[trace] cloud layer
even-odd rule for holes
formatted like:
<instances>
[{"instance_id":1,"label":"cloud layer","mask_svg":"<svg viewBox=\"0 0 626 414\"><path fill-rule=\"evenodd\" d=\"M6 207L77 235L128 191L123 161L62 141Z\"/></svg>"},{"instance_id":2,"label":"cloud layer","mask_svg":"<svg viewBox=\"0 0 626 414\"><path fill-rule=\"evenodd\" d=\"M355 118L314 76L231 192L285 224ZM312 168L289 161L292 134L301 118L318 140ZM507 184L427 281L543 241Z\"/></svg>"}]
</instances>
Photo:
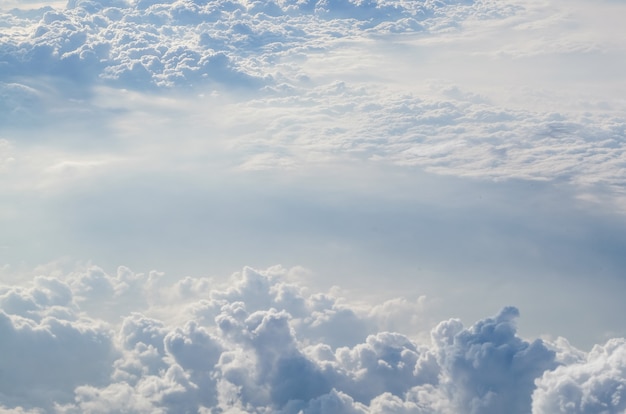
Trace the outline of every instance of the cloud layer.
<instances>
[{"instance_id":1,"label":"cloud layer","mask_svg":"<svg viewBox=\"0 0 626 414\"><path fill-rule=\"evenodd\" d=\"M385 330L385 321L392 320L398 300L376 307L354 306L330 293L309 292L289 271L277 266L260 272L247 267L234 276L230 288L216 288L211 280L186 278L169 285L157 274L136 274L122 266L114 277L93 266L64 276L39 276L28 287L0 287L0 327L3 339L0 365L3 409L65 413L146 412L417 413L557 413L617 412L624 409L624 379L626 342L614 339L586 354L570 346L564 338L552 343L537 339L530 342L516 335L517 308L509 307L466 328L457 318L444 321L432 328L430 341L416 341L412 332L399 333ZM105 320L84 309L102 309L104 304L113 304ZM412 316L402 308L401 316Z\"/></svg>"},{"instance_id":2,"label":"cloud layer","mask_svg":"<svg viewBox=\"0 0 626 414\"><path fill-rule=\"evenodd\" d=\"M285 1L253 2L222 0L218 1L178 1L70 0L63 11L47 7L26 12L15 9L0 15L0 22L16 27L1 44L0 55L4 75L8 77L57 77L87 86L103 82L111 85L141 90L177 86L188 87L214 83L237 87L257 87L273 82L273 74L268 71L270 60L275 62L287 53L302 53L311 48L322 47L330 40L368 31L377 32L401 32L421 30L426 26L441 25L437 17L473 4L467 1L414 2L333 0L329 1Z\"/></svg>"},{"instance_id":3,"label":"cloud layer","mask_svg":"<svg viewBox=\"0 0 626 414\"><path fill-rule=\"evenodd\" d=\"M393 272L402 267L411 286L436 279L438 291L467 301L465 310L517 295L528 303L547 298L533 310L536 320L559 317L584 337L593 329L584 325L606 316L593 335L619 328L624 257L623 214L626 209L623 25L606 1L593 6L581 2L505 1L304 0L248 1L70 0L64 8L15 1L21 8L0 11L0 208L2 271L63 254L108 255L109 262L171 260L170 269L184 266L191 255L216 267L284 257L318 261L344 276L350 283L400 289ZM518 309L509 306L468 326L456 318L431 324L429 299L394 298L376 305L342 299L338 289L313 293L299 280L301 269L242 269L226 287L208 278L173 279L157 272L141 274L122 266L112 275L94 265L68 272L43 271L30 281L0 286L0 411L40 413L244 413L617 413L626 410L626 342L616 337L583 353L563 339L528 339L517 333Z\"/></svg>"},{"instance_id":4,"label":"cloud layer","mask_svg":"<svg viewBox=\"0 0 626 414\"><path fill-rule=\"evenodd\" d=\"M288 1L266 2L220 1L75 1L60 10L50 7L6 10L0 14L0 23L11 28L1 39L0 119L4 127L49 126L49 119L96 123L108 132L106 140L116 144L120 136L133 135L132 150L151 153L152 136L180 130L183 120L169 130L162 120L184 119L185 137L194 140L177 147L199 146L198 129L216 131L196 152L213 153L218 136L227 136L226 153L218 155L248 170L316 165L329 161L366 160L421 168L432 173L495 179L561 180L579 185L584 199L604 202L607 193L623 208L624 124L623 105L604 89L603 77L618 91L622 83L610 81L609 65L588 67L589 71L601 71L593 81L571 70L579 60L591 61L621 53L621 47L578 20L579 9L558 12L553 4L471 1ZM103 165L118 170L120 159L138 165L129 148L121 148L117 154L104 154L92 162L71 162L72 167ZM144 105L165 92L186 93L184 100L177 94L162 114ZM104 85L116 90L129 89L153 95L125 97L102 91ZM143 125L144 131L110 129L115 124ZM167 156L179 150L169 142L157 142ZM214 88L229 96L223 100L209 99ZM146 126L159 123L163 129L151 131ZM502 86L506 99L492 89ZM555 73L536 70L554 66ZM549 45L544 38L557 37Z\"/></svg>"}]
</instances>

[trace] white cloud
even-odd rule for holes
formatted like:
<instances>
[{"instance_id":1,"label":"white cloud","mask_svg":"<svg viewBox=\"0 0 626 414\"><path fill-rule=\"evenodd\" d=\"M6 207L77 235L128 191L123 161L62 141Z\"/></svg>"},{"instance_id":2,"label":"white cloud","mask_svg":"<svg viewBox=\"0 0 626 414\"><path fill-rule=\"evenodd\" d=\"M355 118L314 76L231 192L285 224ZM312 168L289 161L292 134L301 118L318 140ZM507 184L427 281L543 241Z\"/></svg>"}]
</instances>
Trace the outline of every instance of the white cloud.
<instances>
[{"instance_id":1,"label":"white cloud","mask_svg":"<svg viewBox=\"0 0 626 414\"><path fill-rule=\"evenodd\" d=\"M624 144L623 5L608 2L516 1L247 1L71 0L66 6L25 1L4 2L0 14L0 199L2 275L17 284L0 288L0 412L164 412L407 413L594 412L624 410L623 340L613 339L587 353L562 340L525 340L516 329L517 309L508 307L492 318L481 319L488 310L509 303L519 304L533 327L519 330L550 337L568 332L575 344L620 335L623 283ZM167 266L168 276L157 272L135 273L125 266L112 273L90 264L68 272L40 268L27 284L24 267L64 255L113 264L127 261L132 268ZM307 277L318 289L312 293L283 268L245 269L226 286L216 277L175 278L185 273L215 275L246 262L269 264L283 261L328 271ZM337 288L321 294L318 287L341 283L359 302L342 299ZM453 314L480 321L467 328Z\"/></svg>"},{"instance_id":2,"label":"white cloud","mask_svg":"<svg viewBox=\"0 0 626 414\"><path fill-rule=\"evenodd\" d=\"M545 373L541 378L536 381L537 388L533 395L533 414L556 413L579 413L624 412L626 408L626 342L623 338L609 340L605 345L597 345L585 356L579 360Z\"/></svg>"},{"instance_id":3,"label":"white cloud","mask_svg":"<svg viewBox=\"0 0 626 414\"><path fill-rule=\"evenodd\" d=\"M105 324L97 321L79 319L69 320L54 315L45 317L39 321L15 315L0 312L2 336L2 355L0 363L2 390L0 397L0 403L11 406L39 407L45 410L49 410L54 402L65 403L73 400L74 388L84 383L104 386L112 371L117 352L113 345L110 331Z\"/></svg>"},{"instance_id":4,"label":"white cloud","mask_svg":"<svg viewBox=\"0 0 626 414\"><path fill-rule=\"evenodd\" d=\"M18 9L4 12L6 22L28 29L29 35L8 35L3 42L3 60L9 80L0 88L7 104L0 114L12 123L23 126L44 122L44 113L55 118L81 110L69 123L84 119L103 124L103 141L118 143L129 135L134 136L112 155L112 146L100 148L100 154L61 154L45 161L58 175L58 182L71 177L106 175L126 164L136 167L155 157L190 167L190 156L181 152L212 154L246 170L295 169L338 161L363 159L414 167L439 174L496 179L563 180L580 185L581 199L606 201L600 193L609 192L619 209L624 197L622 171L623 104L618 100L621 82L602 82L611 75L583 79L571 70L579 59L589 60L591 44L611 57L622 49L598 28L597 19L584 23L579 16L588 9L578 2L560 12L556 4L504 2L354 2L348 0L324 2L231 3L87 1L70 2L67 8L22 12ZM217 88L230 97L223 99L182 99L177 95L159 109L154 104L168 100L160 96L109 94L93 87L100 85L144 91L162 88L205 95ZM384 35L381 25L366 30L353 22L393 24L416 18L429 32L398 37ZM167 139L155 143L154 136L174 133L184 126L185 144ZM50 111L57 95L74 99ZM201 139L201 133L209 129L225 139ZM535 72L552 66L561 73ZM547 65L542 56L557 60L558 65ZM44 168L49 183L56 175ZM237 85L248 91L237 96ZM609 64L588 71L605 71ZM50 82L54 77L65 79L60 83Z\"/></svg>"},{"instance_id":5,"label":"white cloud","mask_svg":"<svg viewBox=\"0 0 626 414\"><path fill-rule=\"evenodd\" d=\"M448 378L443 381L442 386L449 394L450 398L458 408L471 413L498 413L504 410L517 413L525 413L529 412L534 382L544 371L555 368L555 354L539 340L529 343L516 336L515 319L520 314L516 308L505 308L494 318L477 322L472 328L464 331L458 321L453 320L441 323L433 332L433 339L439 350L438 360Z\"/></svg>"},{"instance_id":6,"label":"white cloud","mask_svg":"<svg viewBox=\"0 0 626 414\"><path fill-rule=\"evenodd\" d=\"M350 35L355 32L382 26L383 30L404 31L423 26L416 21L437 20L436 15L462 6L462 1L416 3L372 1L358 2L346 0L296 2L292 1L261 3L240 2L144 1L103 1L73 0L63 9L44 8L26 13L15 10L7 11L2 17L11 23L28 29L28 37L21 33L5 39L2 55L6 76L49 76L65 78L86 86L101 82L134 89L146 89L177 86L190 87L205 83L226 84L230 87L257 87L271 81L272 77L263 61L274 60L290 49L311 47L327 38Z\"/></svg>"},{"instance_id":7,"label":"white cloud","mask_svg":"<svg viewBox=\"0 0 626 414\"><path fill-rule=\"evenodd\" d=\"M0 316L3 333L1 369L4 380L0 403L8 410L41 410L58 413L127 411L132 413L186 411L197 412L231 412L388 413L502 412L529 413L554 412L598 412L599 407L621 409L623 340L614 339L586 354L563 341L550 344L538 339L530 343L516 334L517 308L506 308L493 318L485 318L466 329L458 319L445 320L432 330L432 342L418 343L403 334L376 330L375 322L361 309L345 303L341 308L351 313L350 322L369 327L371 333L364 339L361 333L351 331L353 346L332 346L325 341L336 336L310 330L310 324L337 309L337 297L303 293L308 289L284 280L285 270L276 267L260 272L246 267L230 289L215 289L183 278L178 284L199 286L205 299L164 295L146 311L157 314L159 309L179 309L179 315L166 322L136 313L125 314L125 306L119 307L117 316L109 315L112 321L125 317L114 333L103 320L75 316L83 311L73 297L84 290L75 275L38 277L30 288L3 288L3 301L18 293L48 315L40 320L14 314L4 303ZM18 306L13 311L27 315L33 310ZM60 307L69 317L52 316ZM387 302L386 309L402 300ZM146 290L137 295L151 295Z\"/></svg>"}]
</instances>

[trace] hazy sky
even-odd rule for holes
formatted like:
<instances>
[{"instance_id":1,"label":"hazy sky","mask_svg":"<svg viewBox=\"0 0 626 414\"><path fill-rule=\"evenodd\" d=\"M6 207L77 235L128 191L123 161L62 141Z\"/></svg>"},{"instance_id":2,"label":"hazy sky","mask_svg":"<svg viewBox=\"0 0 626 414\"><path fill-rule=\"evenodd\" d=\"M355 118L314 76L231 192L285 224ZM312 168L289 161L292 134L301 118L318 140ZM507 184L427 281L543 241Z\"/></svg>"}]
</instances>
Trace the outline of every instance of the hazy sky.
<instances>
[{"instance_id":1,"label":"hazy sky","mask_svg":"<svg viewBox=\"0 0 626 414\"><path fill-rule=\"evenodd\" d=\"M18 413L130 412L267 413L617 413L626 410L626 300L626 50L623 1L403 0L79 0L44 2L0 1L0 410Z\"/></svg>"}]
</instances>

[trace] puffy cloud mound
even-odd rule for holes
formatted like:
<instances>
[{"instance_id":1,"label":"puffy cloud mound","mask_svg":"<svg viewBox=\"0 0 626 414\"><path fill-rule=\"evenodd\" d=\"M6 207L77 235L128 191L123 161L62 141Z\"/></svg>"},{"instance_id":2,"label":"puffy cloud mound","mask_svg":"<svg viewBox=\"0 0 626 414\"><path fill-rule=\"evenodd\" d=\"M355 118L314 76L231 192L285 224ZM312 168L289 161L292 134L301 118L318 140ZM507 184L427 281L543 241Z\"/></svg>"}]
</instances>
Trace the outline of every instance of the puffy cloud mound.
<instances>
[{"instance_id":1,"label":"puffy cloud mound","mask_svg":"<svg viewBox=\"0 0 626 414\"><path fill-rule=\"evenodd\" d=\"M517 309L510 307L467 328L456 318L442 322L431 331L431 343L420 343L405 334L381 330L380 322L401 314L392 308L409 309L404 301L393 300L371 309L352 305L330 294L310 293L304 287L287 281L291 272L277 266L262 272L247 268L226 288L219 288L209 279L185 278L169 286L157 274L139 275L122 266L114 277L95 266L60 277L39 276L28 286L0 288L0 374L0 407L9 412L104 413L114 412L149 413L184 412L371 413L481 413L616 412L624 409L624 340L612 340L586 354L562 343L529 342L516 335ZM118 313L101 312L110 322L92 318L98 306L83 307L90 299L100 304L119 302ZM143 280L143 289L132 288Z\"/></svg>"},{"instance_id":2,"label":"puffy cloud mound","mask_svg":"<svg viewBox=\"0 0 626 414\"><path fill-rule=\"evenodd\" d=\"M438 16L442 10L453 10L470 1L407 2L376 0L358 1L352 0L262 1L224 0L213 1L171 0L70 0L63 11L47 7L26 12L17 10L0 13L0 24L17 28L0 41L0 67L6 77L41 76L56 77L87 85L104 82L111 85L142 90L175 86L193 86L206 82L238 87L260 86L271 80L271 65L288 50L313 47L319 48L325 40L363 30L404 31L421 29L427 20Z\"/></svg>"},{"instance_id":3,"label":"puffy cloud mound","mask_svg":"<svg viewBox=\"0 0 626 414\"><path fill-rule=\"evenodd\" d=\"M84 383L99 385L108 383L115 359L119 356L113 342L112 334L106 323L78 316L69 285L55 278L49 277L37 277L31 288L0 288L0 362L0 402L10 405L46 406L52 401L65 402L73 400L74 388Z\"/></svg>"},{"instance_id":4,"label":"puffy cloud mound","mask_svg":"<svg viewBox=\"0 0 626 414\"><path fill-rule=\"evenodd\" d=\"M439 362L448 376L442 385L458 408L469 413L527 413L530 409L534 380L548 370L556 367L555 354L540 340L529 343L516 336L514 322L519 314L517 309L511 307L503 309L495 318L489 318L478 322L468 330L464 330L456 319L441 323L433 332L433 338L439 349Z\"/></svg>"},{"instance_id":5,"label":"puffy cloud mound","mask_svg":"<svg viewBox=\"0 0 626 414\"><path fill-rule=\"evenodd\" d=\"M562 366L553 371L546 372L537 382L537 388L533 395L533 414L559 413L621 413L626 412L626 339L611 339L604 345L596 345L589 354L568 365Z\"/></svg>"}]
</instances>

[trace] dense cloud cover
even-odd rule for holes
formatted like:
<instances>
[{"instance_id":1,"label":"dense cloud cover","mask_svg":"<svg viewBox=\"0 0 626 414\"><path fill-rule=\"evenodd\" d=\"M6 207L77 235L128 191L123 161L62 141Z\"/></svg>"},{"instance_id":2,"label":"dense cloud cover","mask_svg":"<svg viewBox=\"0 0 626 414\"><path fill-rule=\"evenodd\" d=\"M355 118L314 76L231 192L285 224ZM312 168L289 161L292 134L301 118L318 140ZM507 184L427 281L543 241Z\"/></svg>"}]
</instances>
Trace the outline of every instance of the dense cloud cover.
<instances>
[{"instance_id":1,"label":"dense cloud cover","mask_svg":"<svg viewBox=\"0 0 626 414\"><path fill-rule=\"evenodd\" d=\"M254 141L247 135L239 145L260 148L268 152L255 151L245 163L243 168L262 169L283 163L288 166L309 163L321 158L351 157L406 166L415 166L440 174L488 178L517 178L531 180L560 179L582 185L600 183L621 188L626 184L619 166L623 163L625 118L601 111L580 113L505 108L494 104L480 96L462 91L457 86L432 83L429 97L393 93L375 88L366 89L341 81L298 94L277 97L269 101L255 100L235 109L250 123L260 122L269 133L265 141L256 133ZM276 107L293 107L290 111L276 111Z\"/></svg>"},{"instance_id":2,"label":"dense cloud cover","mask_svg":"<svg viewBox=\"0 0 626 414\"><path fill-rule=\"evenodd\" d=\"M447 73L474 76L475 59L491 62L494 82L505 72L527 72L526 64L536 65L534 56L580 54L584 60L594 61L588 49L598 48L604 54L617 53L611 44L567 35L552 42L502 43L463 55L469 69L454 69L455 61L442 65L442 79L423 78L420 71L434 60L449 61L449 55L436 55L440 44L442 50L476 36L471 30L476 25L509 25L526 36L533 26L559 28L555 22L566 17L551 15L531 2L523 8L517 2L340 0L326 1L102 1L72 0L63 8L10 9L0 12L0 25L9 29L0 40L0 120L3 126L34 126L48 118L60 118L60 107L80 119L90 116L103 123L139 123L134 119L113 120L128 109L120 97L96 100L98 86L154 93L181 91L202 95L214 89L248 92L247 98L226 107L226 114L215 115L220 121L238 113L236 120L214 135L228 135L230 153L222 156L238 162L243 169L287 168L330 160L364 159L417 167L434 173L497 179L564 180L589 190L588 184L606 186L623 198L624 129L626 122L618 102L591 96L550 96L539 86L515 98L529 101L520 107L503 105L466 85L445 80ZM187 125L215 130L215 120L200 123L207 113L203 102L182 100L179 106L200 108L189 116ZM386 87L387 78L399 76L412 88L419 84L421 93ZM363 53L369 47L382 63L373 67ZM398 65L418 74L385 73ZM514 66L497 66L508 55L514 60ZM571 83L556 86L563 94ZM416 48L404 47L404 43L419 42ZM538 37L550 37L552 33L539 31ZM342 53L346 60L331 60ZM538 104L547 100L548 111ZM510 90L514 97L523 92Z\"/></svg>"},{"instance_id":3,"label":"dense cloud cover","mask_svg":"<svg viewBox=\"0 0 626 414\"><path fill-rule=\"evenodd\" d=\"M294 243L331 263L329 251L369 266L384 247L409 263L412 284L426 255L477 275L483 262L496 262L504 239L518 262L498 264L505 271L532 261L527 291L536 292L534 281L552 274L559 293L544 293L554 308L574 296L582 314L609 296L618 300L623 272L626 149L623 83L623 41L593 32L594 8L583 19L555 2L466 0L215 0L71 0L63 7L43 6L27 0L20 8L0 10L0 241L0 272L49 255L104 250L118 263L121 252L148 263L158 250L174 257L172 268L185 263L182 250L207 251L207 262L238 254L237 265ZM397 298L375 305L347 301L335 290L313 293L298 280L297 270L244 268L226 287L208 278L186 278L173 282L157 272L142 274L121 266L114 275L93 266L71 272L42 272L35 279L0 286L0 411L14 413L432 413L617 413L626 411L626 341L616 338L583 353L563 339L526 339L517 334L518 309L509 306L468 326L456 318L429 324L425 301ZM458 289L457 298L495 279L445 274L440 291ZM463 176L455 185L416 179L400 185L396 177L415 173ZM568 194L519 202L538 180L550 183L541 191ZM587 293L565 269L581 267L574 276L598 277L584 286L603 285ZM393 277L394 263L377 263L376 278ZM510 179L523 183L484 191L487 182ZM287 186L280 187L282 171L296 172ZM356 270L344 280L368 284ZM597 329L604 334L612 328L612 319ZM572 287L571 296L560 295L562 286ZM579 200L598 202L599 212ZM483 296L467 297L468 307ZM364 191L344 191L353 184Z\"/></svg>"},{"instance_id":4,"label":"dense cloud cover","mask_svg":"<svg viewBox=\"0 0 626 414\"><path fill-rule=\"evenodd\" d=\"M597 345L586 355L576 355L576 359L572 363L558 367L554 372L546 372L537 383L537 388L533 395L533 413L568 412L595 413L606 412L624 412L626 408L626 341L621 338L609 340L605 345Z\"/></svg>"},{"instance_id":5,"label":"dense cloud cover","mask_svg":"<svg viewBox=\"0 0 626 414\"><path fill-rule=\"evenodd\" d=\"M570 346L564 339L551 343L539 339L529 342L516 334L517 309L509 307L466 328L458 319L443 321L432 329L430 342L417 341L403 333L385 331L382 322L392 314L398 300L374 308L352 305L330 293L311 293L279 266L261 272L247 267L235 276L230 287L217 288L210 279L184 278L170 286L157 273L137 274L122 266L114 277L95 266L63 276L39 276L28 287L0 287L0 308L2 393L0 399L4 410L65 413L150 412L413 413L531 413L582 413L617 412L624 409L625 341L616 339L585 353ZM116 310L103 319L85 311L86 307L108 303Z\"/></svg>"},{"instance_id":6,"label":"dense cloud cover","mask_svg":"<svg viewBox=\"0 0 626 414\"><path fill-rule=\"evenodd\" d=\"M346 36L369 29L375 32L400 32L422 30L424 21L432 20L431 26L442 11L473 3L467 1L407 2L375 0L361 1L343 0L321 1L189 1L70 0L63 11L47 7L30 11L10 10L0 14L0 24L17 27L16 33L0 42L0 64L5 77L43 76L64 78L85 85L104 82L112 85L141 90L164 87L197 85L208 82L226 84L231 87L257 87L273 82L272 74L268 72L268 60L277 61L288 51L302 53L311 48L322 47L326 40Z\"/></svg>"},{"instance_id":7,"label":"dense cloud cover","mask_svg":"<svg viewBox=\"0 0 626 414\"><path fill-rule=\"evenodd\" d=\"M61 117L63 107L77 119L96 117L90 122L128 124L142 121L112 118L128 111L121 97L96 100L100 86L154 93L186 91L203 96L214 88L232 93L246 91L249 95L217 114L216 119L226 120L236 112L237 118L214 135L228 135L230 153L223 156L239 163L242 169L287 168L330 160L362 159L417 167L433 173L496 179L565 180L589 191L588 184L605 186L623 198L624 129L626 122L618 103L592 97L548 96L539 88L517 98L531 102L520 107L503 105L465 85L419 75L384 72L400 65L418 72L434 60L449 60L448 55L437 56L438 43L444 51L450 43L462 44L466 26L508 24L526 34L531 23L550 27L559 18L537 14L534 2L526 10L514 2L341 0L256 2L232 1L100 1L72 0L63 8L10 9L0 12L0 24L9 29L0 40L0 120L3 126L31 126ZM579 54L588 61L588 48L597 47L605 54L616 53L610 44L570 37L553 43L501 44L465 55L468 70L456 70L443 65L447 73L474 76L474 58L492 62L495 80L505 72L527 72L522 58L531 56ZM215 119L200 123L206 116L205 102L182 100L179 106L199 108L188 117L187 125L215 130ZM383 86L386 78L400 76L412 88L419 84L421 94ZM374 67L362 53L369 46L382 63ZM496 66L508 55L523 62L514 66ZM416 49L397 45L420 41ZM547 110L536 104L553 98ZM562 94L571 84L557 86ZM346 60L331 60L345 53ZM398 47L397 55L385 52Z\"/></svg>"}]
</instances>

